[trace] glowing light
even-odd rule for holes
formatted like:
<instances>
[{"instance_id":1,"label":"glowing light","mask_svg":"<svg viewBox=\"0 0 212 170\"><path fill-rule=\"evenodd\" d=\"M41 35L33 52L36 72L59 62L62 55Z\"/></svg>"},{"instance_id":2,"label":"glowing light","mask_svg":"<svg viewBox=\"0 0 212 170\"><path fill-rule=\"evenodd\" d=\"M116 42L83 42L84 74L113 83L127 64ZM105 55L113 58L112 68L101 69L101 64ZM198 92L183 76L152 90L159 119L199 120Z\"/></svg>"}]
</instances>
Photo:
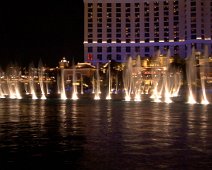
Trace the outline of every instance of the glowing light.
<instances>
[{"instance_id":1,"label":"glowing light","mask_svg":"<svg viewBox=\"0 0 212 170\"><path fill-rule=\"evenodd\" d=\"M130 101L131 99L130 95L126 95L125 97L125 101Z\"/></svg>"},{"instance_id":2,"label":"glowing light","mask_svg":"<svg viewBox=\"0 0 212 170\"><path fill-rule=\"evenodd\" d=\"M99 95L95 95L94 100L100 100L100 96Z\"/></svg>"},{"instance_id":3,"label":"glowing light","mask_svg":"<svg viewBox=\"0 0 212 170\"><path fill-rule=\"evenodd\" d=\"M165 103L172 103L172 101L170 97L170 93L168 92L166 92L165 97Z\"/></svg>"},{"instance_id":4,"label":"glowing light","mask_svg":"<svg viewBox=\"0 0 212 170\"><path fill-rule=\"evenodd\" d=\"M61 88L60 92L61 98L62 100L66 100L67 99L65 91L64 78L64 71L62 68L61 73Z\"/></svg>"},{"instance_id":5,"label":"glowing light","mask_svg":"<svg viewBox=\"0 0 212 170\"><path fill-rule=\"evenodd\" d=\"M202 99L201 104L205 105L209 104L209 101L207 100L203 100Z\"/></svg>"},{"instance_id":6,"label":"glowing light","mask_svg":"<svg viewBox=\"0 0 212 170\"><path fill-rule=\"evenodd\" d=\"M78 98L77 93L75 91L72 95L72 99L71 97L72 100L77 100Z\"/></svg>"},{"instance_id":7,"label":"glowing light","mask_svg":"<svg viewBox=\"0 0 212 170\"><path fill-rule=\"evenodd\" d=\"M193 94L190 94L188 97L188 103L191 104L196 104L197 103L194 98Z\"/></svg>"},{"instance_id":8,"label":"glowing light","mask_svg":"<svg viewBox=\"0 0 212 170\"><path fill-rule=\"evenodd\" d=\"M42 94L41 99L43 100L47 99L46 98L45 94Z\"/></svg>"},{"instance_id":9,"label":"glowing light","mask_svg":"<svg viewBox=\"0 0 212 170\"><path fill-rule=\"evenodd\" d=\"M141 101L141 96L138 94L136 94L134 100L135 101Z\"/></svg>"},{"instance_id":10,"label":"glowing light","mask_svg":"<svg viewBox=\"0 0 212 170\"><path fill-rule=\"evenodd\" d=\"M109 93L106 98L107 100L111 100L112 99L110 93Z\"/></svg>"}]
</instances>

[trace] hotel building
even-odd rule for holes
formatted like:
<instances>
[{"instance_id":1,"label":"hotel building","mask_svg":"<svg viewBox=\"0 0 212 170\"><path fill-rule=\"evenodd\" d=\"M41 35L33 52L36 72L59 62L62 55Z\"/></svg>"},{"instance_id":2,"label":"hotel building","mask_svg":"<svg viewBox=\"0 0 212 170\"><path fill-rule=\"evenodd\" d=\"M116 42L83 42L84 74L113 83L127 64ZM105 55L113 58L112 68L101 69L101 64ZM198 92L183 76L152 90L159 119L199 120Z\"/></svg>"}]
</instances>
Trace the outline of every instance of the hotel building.
<instances>
[{"instance_id":1,"label":"hotel building","mask_svg":"<svg viewBox=\"0 0 212 170\"><path fill-rule=\"evenodd\" d=\"M110 60L114 60L118 62L125 62L128 56L136 57L138 54L142 57L148 57L155 56L159 50L164 56L169 49L172 57L173 55L179 56L184 58L190 54L193 46L199 52L203 54L205 50L209 54L211 54L212 46L212 0L84 0L84 61L93 63L100 62L104 63Z\"/></svg>"}]
</instances>

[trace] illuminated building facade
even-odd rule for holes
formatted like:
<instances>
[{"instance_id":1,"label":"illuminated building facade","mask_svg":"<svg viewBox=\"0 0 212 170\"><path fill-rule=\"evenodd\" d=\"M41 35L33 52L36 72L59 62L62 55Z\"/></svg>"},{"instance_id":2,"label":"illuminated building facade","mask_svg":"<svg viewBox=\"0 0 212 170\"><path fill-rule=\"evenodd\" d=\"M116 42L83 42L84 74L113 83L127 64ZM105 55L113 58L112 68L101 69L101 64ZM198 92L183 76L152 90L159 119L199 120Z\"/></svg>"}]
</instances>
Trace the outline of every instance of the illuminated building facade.
<instances>
[{"instance_id":1,"label":"illuminated building facade","mask_svg":"<svg viewBox=\"0 0 212 170\"><path fill-rule=\"evenodd\" d=\"M159 50L162 54L166 54L169 48L172 56L176 55L184 58L190 54L193 46L199 52L204 53L206 46L209 54L211 54L212 44L212 0L100 0L84 0L84 61L93 63L100 62L106 63L109 60L114 60L118 62L125 62L128 56L136 57L138 54L142 57L150 57L155 55Z\"/></svg>"}]
</instances>

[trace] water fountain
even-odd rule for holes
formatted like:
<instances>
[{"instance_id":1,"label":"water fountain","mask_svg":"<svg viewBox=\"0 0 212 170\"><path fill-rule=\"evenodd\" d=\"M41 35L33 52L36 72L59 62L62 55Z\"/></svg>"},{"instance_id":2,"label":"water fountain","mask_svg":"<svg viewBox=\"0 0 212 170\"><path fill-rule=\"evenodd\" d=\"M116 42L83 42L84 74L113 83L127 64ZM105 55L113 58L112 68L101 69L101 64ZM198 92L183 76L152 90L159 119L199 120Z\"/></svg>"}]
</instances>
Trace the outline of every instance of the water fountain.
<instances>
[{"instance_id":1,"label":"water fountain","mask_svg":"<svg viewBox=\"0 0 212 170\"><path fill-rule=\"evenodd\" d=\"M43 65L42 67L42 63L40 60L39 64L38 71L39 85L40 83L41 94L41 96L42 94L41 99L46 99L44 88L43 78L44 70Z\"/></svg>"},{"instance_id":2,"label":"water fountain","mask_svg":"<svg viewBox=\"0 0 212 170\"><path fill-rule=\"evenodd\" d=\"M136 64L134 70L135 74L136 74L134 78L134 89L135 87L134 94L135 94L134 99L136 101L141 101L141 85L143 81L141 75L142 75L141 72L141 62L139 54L136 59Z\"/></svg>"},{"instance_id":3,"label":"water fountain","mask_svg":"<svg viewBox=\"0 0 212 170\"><path fill-rule=\"evenodd\" d=\"M169 70L170 68L170 51L169 49L166 56L165 65L165 69L166 67L164 78L163 76L164 80L163 82L165 85L164 93L165 103L172 103L171 96L171 76L170 78L171 74Z\"/></svg>"},{"instance_id":4,"label":"water fountain","mask_svg":"<svg viewBox=\"0 0 212 170\"><path fill-rule=\"evenodd\" d=\"M60 76L58 72L57 75L57 93L60 94L61 92L61 85L60 87L61 83Z\"/></svg>"},{"instance_id":5,"label":"water fountain","mask_svg":"<svg viewBox=\"0 0 212 170\"><path fill-rule=\"evenodd\" d=\"M129 101L131 100L131 96L133 83L132 66L132 59L133 58L129 57L127 62L126 67L123 71L123 82L125 93L125 101Z\"/></svg>"},{"instance_id":6,"label":"water fountain","mask_svg":"<svg viewBox=\"0 0 212 170\"><path fill-rule=\"evenodd\" d=\"M35 86L34 82L35 72L33 65L33 63L29 68L29 79L30 93L32 95L32 99L38 99L38 98L35 91Z\"/></svg>"},{"instance_id":7,"label":"water fountain","mask_svg":"<svg viewBox=\"0 0 212 170\"><path fill-rule=\"evenodd\" d=\"M9 96L9 98L14 99L20 99L22 98L20 92L19 83L18 79L20 76L20 74L18 68L14 67L12 67L6 71L8 71L7 73L6 80L8 91L7 89Z\"/></svg>"},{"instance_id":8,"label":"water fountain","mask_svg":"<svg viewBox=\"0 0 212 170\"><path fill-rule=\"evenodd\" d=\"M145 59L138 56L136 58L128 57L127 63L122 63L121 67L117 66L122 69L122 81L117 72L112 72L111 67L111 62L107 62L107 70L99 68L99 63L97 63L95 71L91 72L89 79L86 76L87 73L80 73L79 68L74 66L70 69L60 68L60 70L56 70L55 78L51 79L52 77L43 66L40 61L37 69L32 64L29 66L29 70L22 75L20 70L21 69L13 66L8 68L6 72L0 71L0 98L5 98L20 99L27 96L31 96L32 99L38 99L37 95L41 99L45 99L49 97L56 97L56 94L60 94L61 99L65 100L69 94L68 90L69 90L68 82L72 82L72 93L70 99L74 100L78 99L77 90L78 85L81 92L81 96L85 95L89 97L93 92L95 101L101 99L100 95L108 100L115 98L118 99L123 99L126 101L139 101L148 100L154 102L160 102L171 103L177 101L185 101L184 97L187 97L187 103L194 104L198 103L205 104L209 104L211 100L208 100L208 93L211 89L208 83L208 75L211 74L209 68L209 59L206 48L203 56L198 56L194 48L193 47L191 54L185 59L186 66L185 77L183 77L182 70L183 69L173 64L170 52L168 50L166 56L162 55L159 50L156 56L151 59ZM101 94L100 85L101 81L103 85L107 84L106 88L107 94L104 96L105 93ZM116 75L114 78L114 93L112 96L112 75ZM72 74L72 80L67 81L66 79L68 72ZM107 79L103 79L100 75L107 74ZM182 85L182 81L186 76L186 80ZM86 90L82 89L85 84ZM76 76L79 72L80 78ZM90 84L86 83L90 80Z\"/></svg>"},{"instance_id":9,"label":"water fountain","mask_svg":"<svg viewBox=\"0 0 212 170\"><path fill-rule=\"evenodd\" d=\"M97 63L96 74L96 81L95 94L94 99L96 100L100 100L100 96L101 92L100 87L100 81L99 68L99 63Z\"/></svg>"},{"instance_id":10,"label":"water fountain","mask_svg":"<svg viewBox=\"0 0 212 170\"><path fill-rule=\"evenodd\" d=\"M195 93L196 95L196 87L197 75L196 75L197 73L195 61L195 50L193 47L191 55L188 58L187 56L186 67L186 72L188 87L188 103L193 104L197 103L195 97L196 99Z\"/></svg>"},{"instance_id":11,"label":"water fountain","mask_svg":"<svg viewBox=\"0 0 212 170\"><path fill-rule=\"evenodd\" d=\"M82 73L80 79L81 90L81 94L84 94L83 89L83 78Z\"/></svg>"},{"instance_id":12,"label":"water fountain","mask_svg":"<svg viewBox=\"0 0 212 170\"><path fill-rule=\"evenodd\" d=\"M65 84L64 79L64 69L61 69L61 84L60 88L61 86L60 94L60 98L64 100L68 99L67 98L66 95L65 86L64 82Z\"/></svg>"},{"instance_id":13,"label":"water fountain","mask_svg":"<svg viewBox=\"0 0 212 170\"><path fill-rule=\"evenodd\" d=\"M201 85L202 93L201 104L209 104L209 102L207 98L206 91L205 82L206 78L209 73L208 67L209 69L208 58L208 46L205 46L205 48L203 58L202 60L204 61L199 63L200 65L200 75Z\"/></svg>"},{"instance_id":14,"label":"water fountain","mask_svg":"<svg viewBox=\"0 0 212 170\"><path fill-rule=\"evenodd\" d=\"M108 93L106 99L109 100L111 99L111 83L112 85L111 78L111 73L110 62L112 61L109 61L108 64Z\"/></svg>"},{"instance_id":15,"label":"water fountain","mask_svg":"<svg viewBox=\"0 0 212 170\"><path fill-rule=\"evenodd\" d=\"M77 84L76 73L76 69L74 65L73 66L72 81L72 98L70 99L75 100L79 99L78 98L77 93Z\"/></svg>"},{"instance_id":16,"label":"water fountain","mask_svg":"<svg viewBox=\"0 0 212 170\"><path fill-rule=\"evenodd\" d=\"M206 47L204 55L200 58L198 58L199 62L200 63L197 63L195 48L192 48L192 52L190 56L187 59L186 71L188 86L188 103L193 104L197 103L197 101L201 101L199 102L203 104L207 104L209 103L207 98L205 86L205 82L206 76L208 72L207 70L208 66L208 62L207 49ZM199 76L200 81L199 83L198 78ZM197 69L199 66L199 72ZM198 55L197 57L199 57Z\"/></svg>"}]
</instances>

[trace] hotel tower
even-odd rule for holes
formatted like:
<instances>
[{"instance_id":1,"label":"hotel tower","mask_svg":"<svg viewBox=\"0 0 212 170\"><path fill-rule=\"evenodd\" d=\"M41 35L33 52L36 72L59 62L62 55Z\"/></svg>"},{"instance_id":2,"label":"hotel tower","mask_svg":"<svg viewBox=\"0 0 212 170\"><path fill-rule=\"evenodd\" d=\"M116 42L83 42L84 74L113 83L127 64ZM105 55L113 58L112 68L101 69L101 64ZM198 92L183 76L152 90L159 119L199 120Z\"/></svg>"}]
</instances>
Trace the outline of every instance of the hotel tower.
<instances>
[{"instance_id":1,"label":"hotel tower","mask_svg":"<svg viewBox=\"0 0 212 170\"><path fill-rule=\"evenodd\" d=\"M172 56L179 56L184 58L190 54L193 46L197 52L204 54L205 48L211 56L212 44L212 0L84 0L84 60L93 63L100 62L104 63L110 60L114 60L118 62L125 62L128 56L136 57L138 54L142 57L150 57L156 55L156 52L160 51L160 53L165 55L169 49Z\"/></svg>"}]
</instances>

